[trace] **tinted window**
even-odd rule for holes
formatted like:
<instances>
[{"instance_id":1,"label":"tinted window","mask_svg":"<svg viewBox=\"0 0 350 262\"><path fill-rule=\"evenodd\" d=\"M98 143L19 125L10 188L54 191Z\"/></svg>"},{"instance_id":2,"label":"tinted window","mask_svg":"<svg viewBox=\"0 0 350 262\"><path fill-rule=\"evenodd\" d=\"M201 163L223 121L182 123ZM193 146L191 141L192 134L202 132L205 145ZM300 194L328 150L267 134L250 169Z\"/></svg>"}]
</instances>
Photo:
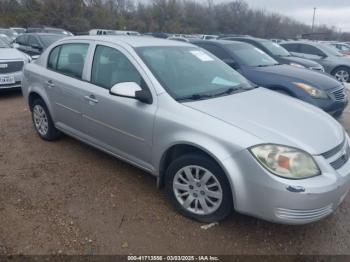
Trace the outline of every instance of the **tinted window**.
<instances>
[{"instance_id":1,"label":"tinted window","mask_svg":"<svg viewBox=\"0 0 350 262\"><path fill-rule=\"evenodd\" d=\"M17 43L21 45L27 45L27 38L29 38L25 35L17 37L16 42Z\"/></svg>"},{"instance_id":2,"label":"tinted window","mask_svg":"<svg viewBox=\"0 0 350 262\"><path fill-rule=\"evenodd\" d=\"M99 86L109 89L118 83L127 82L135 82L141 86L142 78L137 70L131 63L126 56L119 51L115 49L109 47L101 46L97 46L94 57L92 71L91 82Z\"/></svg>"},{"instance_id":3,"label":"tinted window","mask_svg":"<svg viewBox=\"0 0 350 262\"><path fill-rule=\"evenodd\" d=\"M290 52L299 52L299 44L296 44L292 43L290 44L282 44L282 46Z\"/></svg>"},{"instance_id":4,"label":"tinted window","mask_svg":"<svg viewBox=\"0 0 350 262\"><path fill-rule=\"evenodd\" d=\"M51 51L50 56L49 54L48 64L48 68L56 70L57 65L58 57L60 50L61 46L59 46L57 47Z\"/></svg>"},{"instance_id":5,"label":"tinted window","mask_svg":"<svg viewBox=\"0 0 350 262\"><path fill-rule=\"evenodd\" d=\"M246 65L247 66L251 66L255 67L260 66L270 66L278 64L278 62L261 50L253 46L245 44L239 44L241 45L235 44L226 44L226 46L234 55L240 64Z\"/></svg>"},{"instance_id":6,"label":"tinted window","mask_svg":"<svg viewBox=\"0 0 350 262\"><path fill-rule=\"evenodd\" d=\"M31 46L40 46L40 44L36 37L34 36L28 36L28 45Z\"/></svg>"},{"instance_id":7,"label":"tinted window","mask_svg":"<svg viewBox=\"0 0 350 262\"><path fill-rule=\"evenodd\" d=\"M40 39L42 42L45 48L49 47L50 45L59 40L63 38L64 37L66 36L62 35L42 35L41 34Z\"/></svg>"},{"instance_id":8,"label":"tinted window","mask_svg":"<svg viewBox=\"0 0 350 262\"><path fill-rule=\"evenodd\" d=\"M313 46L305 44L301 44L300 47L300 52L306 54L314 55L319 56L320 54L324 54L321 50Z\"/></svg>"},{"instance_id":9,"label":"tinted window","mask_svg":"<svg viewBox=\"0 0 350 262\"><path fill-rule=\"evenodd\" d=\"M56 70L66 75L71 76L77 78L81 78L82 76L85 60L89 46L88 44L65 44L67 45L62 45L61 48L60 53L58 58Z\"/></svg>"},{"instance_id":10,"label":"tinted window","mask_svg":"<svg viewBox=\"0 0 350 262\"><path fill-rule=\"evenodd\" d=\"M158 80L173 98L179 100L183 100L189 97L208 94L212 97L216 94L221 94L229 89L238 90L250 90L252 87L246 79L219 59L201 49L194 47L185 47L176 46L172 47L147 47L137 48L137 52Z\"/></svg>"},{"instance_id":11,"label":"tinted window","mask_svg":"<svg viewBox=\"0 0 350 262\"><path fill-rule=\"evenodd\" d=\"M199 46L207 50L222 60L225 59L230 58L230 56L223 48L210 44L201 44L200 42Z\"/></svg>"}]
</instances>

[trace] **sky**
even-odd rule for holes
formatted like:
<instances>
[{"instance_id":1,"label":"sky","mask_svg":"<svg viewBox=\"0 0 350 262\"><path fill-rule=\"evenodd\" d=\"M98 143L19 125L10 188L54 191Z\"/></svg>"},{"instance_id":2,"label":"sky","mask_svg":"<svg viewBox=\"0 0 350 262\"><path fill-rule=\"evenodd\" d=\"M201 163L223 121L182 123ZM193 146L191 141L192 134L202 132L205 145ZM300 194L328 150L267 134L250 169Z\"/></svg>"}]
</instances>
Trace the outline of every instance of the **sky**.
<instances>
[{"instance_id":1,"label":"sky","mask_svg":"<svg viewBox=\"0 0 350 262\"><path fill-rule=\"evenodd\" d=\"M343 32L350 32L350 0L244 0L253 8L257 8L279 13L290 17L302 22L310 25L312 24L313 8L316 7L315 25L320 25L325 24L329 26L334 26ZM213 0L214 3L225 2L230 2L230 0ZM207 2L207 0L196 0L199 2Z\"/></svg>"},{"instance_id":2,"label":"sky","mask_svg":"<svg viewBox=\"0 0 350 262\"><path fill-rule=\"evenodd\" d=\"M335 26L339 30L346 32L350 32L350 0L245 0L251 7L256 8L263 9L283 14L307 24L312 24L313 8L316 7L315 25L325 24L329 26ZM219 2L228 2L231 0L214 0L214 3ZM207 0L197 0L204 2Z\"/></svg>"},{"instance_id":3,"label":"sky","mask_svg":"<svg viewBox=\"0 0 350 262\"><path fill-rule=\"evenodd\" d=\"M314 7L316 7L315 25L321 25L325 24L329 26L335 26L339 30L343 32L350 32L350 0L244 0L253 8L263 9L285 15L295 19L296 20L307 24L312 25L312 22ZM229 2L233 0L211 0L215 3ZM208 0L195 0L198 2L208 3ZM137 0L136 1L146 2L150 0Z\"/></svg>"}]
</instances>

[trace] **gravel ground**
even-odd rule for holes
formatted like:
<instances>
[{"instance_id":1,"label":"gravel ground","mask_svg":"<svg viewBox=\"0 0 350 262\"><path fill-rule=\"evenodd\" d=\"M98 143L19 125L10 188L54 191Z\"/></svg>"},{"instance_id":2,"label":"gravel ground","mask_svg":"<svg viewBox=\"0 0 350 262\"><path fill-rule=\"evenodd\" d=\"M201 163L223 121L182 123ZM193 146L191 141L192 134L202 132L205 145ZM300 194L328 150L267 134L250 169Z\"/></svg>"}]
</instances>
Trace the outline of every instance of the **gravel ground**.
<instances>
[{"instance_id":1,"label":"gravel ground","mask_svg":"<svg viewBox=\"0 0 350 262\"><path fill-rule=\"evenodd\" d=\"M207 230L202 229L200 224L178 215L170 206L163 191L156 190L156 182L154 178L135 168L68 137L64 137L56 142L50 143L40 140L32 128L30 114L20 93L0 95L0 254L214 254L350 254L350 195L334 214L319 222L303 226L293 226L277 225L246 216L235 214L225 221ZM342 123L350 132L350 109L341 118Z\"/></svg>"}]
</instances>

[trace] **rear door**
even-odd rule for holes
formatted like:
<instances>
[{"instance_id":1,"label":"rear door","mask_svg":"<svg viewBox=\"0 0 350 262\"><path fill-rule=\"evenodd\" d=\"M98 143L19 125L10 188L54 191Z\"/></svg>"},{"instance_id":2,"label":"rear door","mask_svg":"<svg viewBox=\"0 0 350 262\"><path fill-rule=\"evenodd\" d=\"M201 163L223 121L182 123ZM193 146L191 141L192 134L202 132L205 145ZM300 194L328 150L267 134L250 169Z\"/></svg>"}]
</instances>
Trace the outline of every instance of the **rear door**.
<instances>
[{"instance_id":1,"label":"rear door","mask_svg":"<svg viewBox=\"0 0 350 262\"><path fill-rule=\"evenodd\" d=\"M88 42L77 42L75 43L69 43L60 45L51 50L48 60L48 71L45 84L49 94L53 108L55 125L60 128L70 133L82 135L84 131L82 119L82 113L85 93L84 90L84 85L86 85L84 78L85 61L89 51L90 46Z\"/></svg>"}]
</instances>

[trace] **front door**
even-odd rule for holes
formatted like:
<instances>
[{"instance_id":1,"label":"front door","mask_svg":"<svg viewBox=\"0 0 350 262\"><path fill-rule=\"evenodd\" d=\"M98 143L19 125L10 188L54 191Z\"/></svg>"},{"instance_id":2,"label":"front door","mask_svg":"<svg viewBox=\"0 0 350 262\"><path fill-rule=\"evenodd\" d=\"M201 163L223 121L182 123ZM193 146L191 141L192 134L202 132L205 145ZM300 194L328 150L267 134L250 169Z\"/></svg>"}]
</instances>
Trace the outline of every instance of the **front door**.
<instances>
[{"instance_id":1,"label":"front door","mask_svg":"<svg viewBox=\"0 0 350 262\"><path fill-rule=\"evenodd\" d=\"M146 104L134 99L114 96L109 93L112 86L118 83L129 82L135 82L143 88L148 88L145 79L131 61L132 57L128 57L122 49L117 49L111 46L97 45L95 51L93 59L90 84L87 84L85 91L89 93L85 100L83 115L86 131L94 143L113 153L142 167L151 170L151 157L153 134L153 127L156 109L156 101L151 104Z\"/></svg>"}]
</instances>

